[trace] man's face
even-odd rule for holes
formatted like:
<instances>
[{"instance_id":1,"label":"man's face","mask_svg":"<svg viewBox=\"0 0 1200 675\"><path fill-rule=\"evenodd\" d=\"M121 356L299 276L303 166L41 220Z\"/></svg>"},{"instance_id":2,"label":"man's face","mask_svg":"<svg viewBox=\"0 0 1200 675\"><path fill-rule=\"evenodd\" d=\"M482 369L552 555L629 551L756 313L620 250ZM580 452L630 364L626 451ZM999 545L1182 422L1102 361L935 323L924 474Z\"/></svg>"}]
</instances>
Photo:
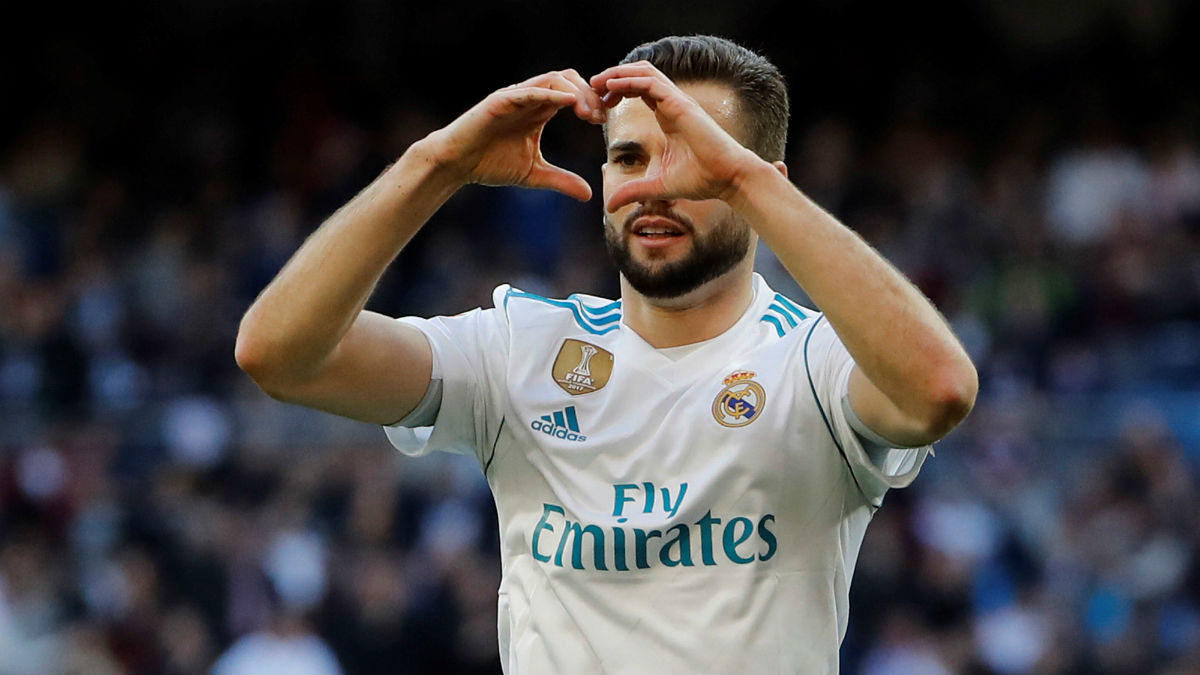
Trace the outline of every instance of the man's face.
<instances>
[{"instance_id":1,"label":"man's face","mask_svg":"<svg viewBox=\"0 0 1200 675\"><path fill-rule=\"evenodd\" d=\"M606 247L617 268L635 290L648 297L662 299L679 297L728 272L746 258L752 239L751 229L724 201L658 200L632 203L604 216ZM624 100L609 112L607 126L607 160L603 168L603 189L605 202L623 183L658 172L666 141L653 112L642 100L637 98ZM737 107L736 97L726 85L711 83L695 83L681 85L721 126L738 140L742 140L742 130L736 119Z\"/></svg>"}]
</instances>

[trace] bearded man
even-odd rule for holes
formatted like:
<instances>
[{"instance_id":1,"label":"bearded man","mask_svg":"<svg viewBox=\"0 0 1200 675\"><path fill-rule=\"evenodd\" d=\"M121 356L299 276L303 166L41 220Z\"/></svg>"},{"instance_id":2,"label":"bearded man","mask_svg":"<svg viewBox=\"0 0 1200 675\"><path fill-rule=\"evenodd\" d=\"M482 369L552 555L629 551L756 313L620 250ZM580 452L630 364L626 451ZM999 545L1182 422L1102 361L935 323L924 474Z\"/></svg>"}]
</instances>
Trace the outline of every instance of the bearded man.
<instances>
[{"instance_id":1,"label":"bearded man","mask_svg":"<svg viewBox=\"0 0 1200 675\"><path fill-rule=\"evenodd\" d=\"M977 375L966 353L931 303L873 249L790 184L783 161L789 103L783 77L766 58L724 39L689 35L638 46L620 63L586 80L574 70L555 71L496 91L445 128L419 141L312 235L243 317L236 350L237 363L271 396L384 426L391 443L410 455L442 450L474 456L494 493L499 519L503 572L499 593L500 658L507 673L835 672L848 614L848 589L865 528L887 490L911 483L934 443L965 418L977 397ZM605 241L620 274L620 300L578 295L556 300L500 285L491 307L449 317L391 319L362 309L386 267L431 215L466 183L552 189L585 201L592 196L587 181L544 160L540 146L542 128L562 109L603 127L608 156L603 168ZM760 236L822 311L800 307L753 273L753 253Z\"/></svg>"}]
</instances>

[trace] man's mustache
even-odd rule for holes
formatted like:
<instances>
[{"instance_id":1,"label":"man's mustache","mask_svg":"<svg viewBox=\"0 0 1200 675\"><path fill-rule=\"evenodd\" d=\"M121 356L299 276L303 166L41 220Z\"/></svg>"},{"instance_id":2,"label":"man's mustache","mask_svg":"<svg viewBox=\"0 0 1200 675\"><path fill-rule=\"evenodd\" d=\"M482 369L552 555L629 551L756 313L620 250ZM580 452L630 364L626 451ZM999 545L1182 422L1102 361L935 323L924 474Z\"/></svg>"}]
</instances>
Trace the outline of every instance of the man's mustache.
<instances>
[{"instance_id":1,"label":"man's mustache","mask_svg":"<svg viewBox=\"0 0 1200 675\"><path fill-rule=\"evenodd\" d=\"M638 218L645 216L654 216L666 218L679 223L689 234L695 231L692 223L689 218L665 206L657 205L653 202L640 204L623 222L623 228L625 232L629 232L633 230L633 225Z\"/></svg>"}]
</instances>

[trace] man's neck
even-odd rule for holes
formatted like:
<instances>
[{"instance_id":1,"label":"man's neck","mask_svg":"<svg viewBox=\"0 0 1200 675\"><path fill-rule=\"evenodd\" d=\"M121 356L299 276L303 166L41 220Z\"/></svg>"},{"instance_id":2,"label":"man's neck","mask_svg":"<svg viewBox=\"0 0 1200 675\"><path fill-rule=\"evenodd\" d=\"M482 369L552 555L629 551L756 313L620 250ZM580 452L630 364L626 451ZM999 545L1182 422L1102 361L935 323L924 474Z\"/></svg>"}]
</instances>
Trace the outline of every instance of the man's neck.
<instances>
[{"instance_id":1,"label":"man's neck","mask_svg":"<svg viewBox=\"0 0 1200 675\"><path fill-rule=\"evenodd\" d=\"M621 280L622 298L622 322L655 348L660 349L701 342L718 336L734 325L750 305L754 295L752 268L748 266L733 271L684 296L664 301L645 297L630 286L623 276Z\"/></svg>"}]
</instances>

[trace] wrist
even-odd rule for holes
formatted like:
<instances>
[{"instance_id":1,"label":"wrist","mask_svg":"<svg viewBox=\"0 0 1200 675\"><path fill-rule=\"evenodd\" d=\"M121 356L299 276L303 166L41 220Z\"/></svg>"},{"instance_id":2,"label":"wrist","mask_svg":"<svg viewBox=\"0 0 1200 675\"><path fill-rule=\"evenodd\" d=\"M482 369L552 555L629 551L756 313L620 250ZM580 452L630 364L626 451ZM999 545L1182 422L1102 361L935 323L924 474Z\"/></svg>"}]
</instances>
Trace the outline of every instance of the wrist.
<instances>
[{"instance_id":1,"label":"wrist","mask_svg":"<svg viewBox=\"0 0 1200 675\"><path fill-rule=\"evenodd\" d=\"M438 130L413 143L405 153L403 159L407 160L416 168L420 168L425 175L456 190L469 182L469 171L464 168L461 153L457 152L444 130Z\"/></svg>"},{"instance_id":2,"label":"wrist","mask_svg":"<svg viewBox=\"0 0 1200 675\"><path fill-rule=\"evenodd\" d=\"M754 196L780 180L787 181L786 176L779 168L747 149L743 160L739 162L728 187L721 199L727 203L738 213L745 216L754 208Z\"/></svg>"}]
</instances>

